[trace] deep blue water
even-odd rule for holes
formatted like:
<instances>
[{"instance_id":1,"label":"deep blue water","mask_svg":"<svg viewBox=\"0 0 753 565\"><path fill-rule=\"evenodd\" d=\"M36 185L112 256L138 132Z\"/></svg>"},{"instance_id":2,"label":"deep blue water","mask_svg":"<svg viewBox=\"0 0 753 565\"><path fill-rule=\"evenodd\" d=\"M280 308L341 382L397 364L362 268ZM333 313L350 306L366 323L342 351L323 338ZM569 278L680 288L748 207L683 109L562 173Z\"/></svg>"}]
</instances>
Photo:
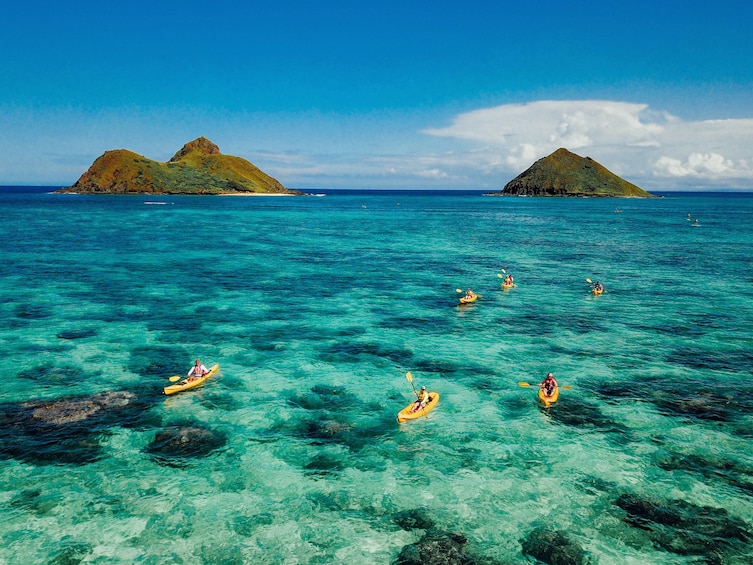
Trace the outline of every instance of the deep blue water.
<instances>
[{"instance_id":1,"label":"deep blue water","mask_svg":"<svg viewBox=\"0 0 753 565\"><path fill-rule=\"evenodd\" d=\"M0 188L0 331L7 368L0 411L4 435L0 457L0 563L390 563L451 546L476 563L520 563L555 550L600 563L750 563L753 531L753 369L753 295L750 244L753 239L753 193L664 193L661 199L589 199L491 198L480 192L329 191L321 198L55 195L39 187ZM222 373L197 390L167 397L161 393L170 376L187 372L195 358L221 365ZM440 405L425 418L398 425L395 414L414 398L412 384L441 392ZM549 410L537 406L535 386L549 370L567 387ZM459 307L457 290L471 287L482 296L475 304ZM502 268L515 276L515 289L500 289ZM586 278L603 282L606 293L594 298Z\"/></svg>"}]
</instances>

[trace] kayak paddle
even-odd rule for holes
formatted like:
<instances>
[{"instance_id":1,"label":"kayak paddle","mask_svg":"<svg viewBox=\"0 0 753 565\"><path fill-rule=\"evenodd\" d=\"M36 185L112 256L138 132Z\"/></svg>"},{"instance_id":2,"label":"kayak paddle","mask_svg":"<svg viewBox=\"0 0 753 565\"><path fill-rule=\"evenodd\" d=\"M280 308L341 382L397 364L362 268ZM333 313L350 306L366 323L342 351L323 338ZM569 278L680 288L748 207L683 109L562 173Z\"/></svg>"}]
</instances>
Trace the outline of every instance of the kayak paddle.
<instances>
[{"instance_id":1,"label":"kayak paddle","mask_svg":"<svg viewBox=\"0 0 753 565\"><path fill-rule=\"evenodd\" d=\"M518 383L520 387L526 387L535 386L537 385L532 385L527 382L520 382ZM570 385L558 385L558 388L569 389L574 388Z\"/></svg>"},{"instance_id":2,"label":"kayak paddle","mask_svg":"<svg viewBox=\"0 0 753 565\"><path fill-rule=\"evenodd\" d=\"M418 393L413 382L413 377L410 371L409 370L406 374L407 379L411 384L416 395L418 400L420 398ZM421 407L424 417L428 418L426 411L424 406Z\"/></svg>"},{"instance_id":3,"label":"kayak paddle","mask_svg":"<svg viewBox=\"0 0 753 565\"><path fill-rule=\"evenodd\" d=\"M169 381L171 382L175 382L181 379L182 377L178 375L173 376L169 377Z\"/></svg>"},{"instance_id":4,"label":"kayak paddle","mask_svg":"<svg viewBox=\"0 0 753 565\"><path fill-rule=\"evenodd\" d=\"M413 377L410 371L409 370L406 374L406 377L409 382L410 382L417 397L418 397L418 393L415 387L415 385L413 385Z\"/></svg>"}]
</instances>

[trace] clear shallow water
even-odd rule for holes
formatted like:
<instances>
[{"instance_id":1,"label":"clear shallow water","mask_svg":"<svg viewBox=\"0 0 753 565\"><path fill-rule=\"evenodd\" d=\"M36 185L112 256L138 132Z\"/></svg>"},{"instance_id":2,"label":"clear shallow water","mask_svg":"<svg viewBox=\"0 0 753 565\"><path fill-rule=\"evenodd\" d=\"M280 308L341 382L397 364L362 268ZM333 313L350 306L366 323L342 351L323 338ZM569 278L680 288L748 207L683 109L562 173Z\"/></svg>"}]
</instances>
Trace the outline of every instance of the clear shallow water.
<instances>
[{"instance_id":1,"label":"clear shallow water","mask_svg":"<svg viewBox=\"0 0 753 565\"><path fill-rule=\"evenodd\" d=\"M569 200L485 197L474 193L330 193L325 198L91 197L5 189L0 192L0 256L0 333L7 368L0 413L5 438L0 453L0 562L111 563L390 563L431 539L464 536L463 551L476 562L525 563L543 528L561 532L594 563L747 563L753 560L753 486L752 275L753 194L673 194L653 200ZM187 371L197 355L223 372L200 389L167 398L161 394L169 376ZM430 417L399 425L395 414L414 397L406 372L442 397ZM537 405L534 388L518 387L519 380L537 384L550 369L563 385L559 403L545 411ZM458 307L456 289L471 287L483 297L471 306ZM504 267L519 286L503 293L497 275ZM585 278L603 281L607 293L593 298Z\"/></svg>"}]
</instances>

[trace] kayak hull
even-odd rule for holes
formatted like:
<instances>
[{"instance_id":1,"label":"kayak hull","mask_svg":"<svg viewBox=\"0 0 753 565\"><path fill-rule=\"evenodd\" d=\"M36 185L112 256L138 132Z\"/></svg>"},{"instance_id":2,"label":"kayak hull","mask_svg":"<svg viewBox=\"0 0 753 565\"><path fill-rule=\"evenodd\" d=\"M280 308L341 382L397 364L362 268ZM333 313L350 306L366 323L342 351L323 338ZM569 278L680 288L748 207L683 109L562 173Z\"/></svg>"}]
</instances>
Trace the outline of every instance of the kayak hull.
<instances>
[{"instance_id":1,"label":"kayak hull","mask_svg":"<svg viewBox=\"0 0 753 565\"><path fill-rule=\"evenodd\" d=\"M516 285L512 284L502 284L502 289L506 289L505 290L513 288Z\"/></svg>"},{"instance_id":2,"label":"kayak hull","mask_svg":"<svg viewBox=\"0 0 753 565\"><path fill-rule=\"evenodd\" d=\"M600 290L594 289L591 291L593 295L600 295L604 292L603 289Z\"/></svg>"},{"instance_id":3,"label":"kayak hull","mask_svg":"<svg viewBox=\"0 0 753 565\"><path fill-rule=\"evenodd\" d=\"M465 297L465 296L460 298L459 301L460 304L468 304L473 302L477 300L478 296L478 295L474 294L469 298Z\"/></svg>"},{"instance_id":4,"label":"kayak hull","mask_svg":"<svg viewBox=\"0 0 753 565\"><path fill-rule=\"evenodd\" d=\"M559 392L559 387L555 387L554 391L553 391L552 395L548 396L545 393L543 388L539 389L538 397L541 403L545 406L549 406L554 403L558 400Z\"/></svg>"},{"instance_id":5,"label":"kayak hull","mask_svg":"<svg viewBox=\"0 0 753 565\"><path fill-rule=\"evenodd\" d=\"M397 418L398 422L402 423L406 421L423 417L436 407L439 401L439 392L429 392L429 401L425 407L415 412L411 412L415 402L412 402L397 414Z\"/></svg>"},{"instance_id":6,"label":"kayak hull","mask_svg":"<svg viewBox=\"0 0 753 565\"><path fill-rule=\"evenodd\" d=\"M169 395L195 388L203 384L208 379L219 371L219 365L215 364L210 369L209 373L197 379L190 381L184 381L165 387L164 388L164 394Z\"/></svg>"}]
</instances>

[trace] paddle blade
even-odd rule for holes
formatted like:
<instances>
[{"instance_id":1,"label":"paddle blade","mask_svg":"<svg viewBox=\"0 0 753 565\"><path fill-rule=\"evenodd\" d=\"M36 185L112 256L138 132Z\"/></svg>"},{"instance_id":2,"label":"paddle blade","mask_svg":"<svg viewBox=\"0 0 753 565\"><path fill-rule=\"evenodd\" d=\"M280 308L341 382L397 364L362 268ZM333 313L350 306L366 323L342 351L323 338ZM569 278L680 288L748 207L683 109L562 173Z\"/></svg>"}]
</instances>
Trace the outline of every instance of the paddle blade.
<instances>
[{"instance_id":1,"label":"paddle blade","mask_svg":"<svg viewBox=\"0 0 753 565\"><path fill-rule=\"evenodd\" d=\"M505 273L506 275L506 271L503 267L503 269L501 269L502 273Z\"/></svg>"},{"instance_id":2,"label":"paddle blade","mask_svg":"<svg viewBox=\"0 0 753 565\"><path fill-rule=\"evenodd\" d=\"M561 385L560 388L567 389L571 389L574 388L570 385Z\"/></svg>"},{"instance_id":3,"label":"paddle blade","mask_svg":"<svg viewBox=\"0 0 753 565\"><path fill-rule=\"evenodd\" d=\"M586 278L586 282L591 283L592 283L592 280L590 278Z\"/></svg>"},{"instance_id":4,"label":"paddle blade","mask_svg":"<svg viewBox=\"0 0 753 565\"><path fill-rule=\"evenodd\" d=\"M518 383L520 387L530 387L531 385L527 382L520 382Z\"/></svg>"},{"instance_id":5,"label":"paddle blade","mask_svg":"<svg viewBox=\"0 0 753 565\"><path fill-rule=\"evenodd\" d=\"M504 278L502 274L500 273L497 274L498 278Z\"/></svg>"},{"instance_id":6,"label":"paddle blade","mask_svg":"<svg viewBox=\"0 0 753 565\"><path fill-rule=\"evenodd\" d=\"M464 291L461 289L457 288L455 289L457 293L461 293Z\"/></svg>"},{"instance_id":7,"label":"paddle blade","mask_svg":"<svg viewBox=\"0 0 753 565\"><path fill-rule=\"evenodd\" d=\"M181 379L183 377L176 375L174 376L169 377L169 381L171 382L175 382Z\"/></svg>"},{"instance_id":8,"label":"paddle blade","mask_svg":"<svg viewBox=\"0 0 753 565\"><path fill-rule=\"evenodd\" d=\"M406 373L406 377L408 381L412 383L413 381L413 377L410 371Z\"/></svg>"}]
</instances>

